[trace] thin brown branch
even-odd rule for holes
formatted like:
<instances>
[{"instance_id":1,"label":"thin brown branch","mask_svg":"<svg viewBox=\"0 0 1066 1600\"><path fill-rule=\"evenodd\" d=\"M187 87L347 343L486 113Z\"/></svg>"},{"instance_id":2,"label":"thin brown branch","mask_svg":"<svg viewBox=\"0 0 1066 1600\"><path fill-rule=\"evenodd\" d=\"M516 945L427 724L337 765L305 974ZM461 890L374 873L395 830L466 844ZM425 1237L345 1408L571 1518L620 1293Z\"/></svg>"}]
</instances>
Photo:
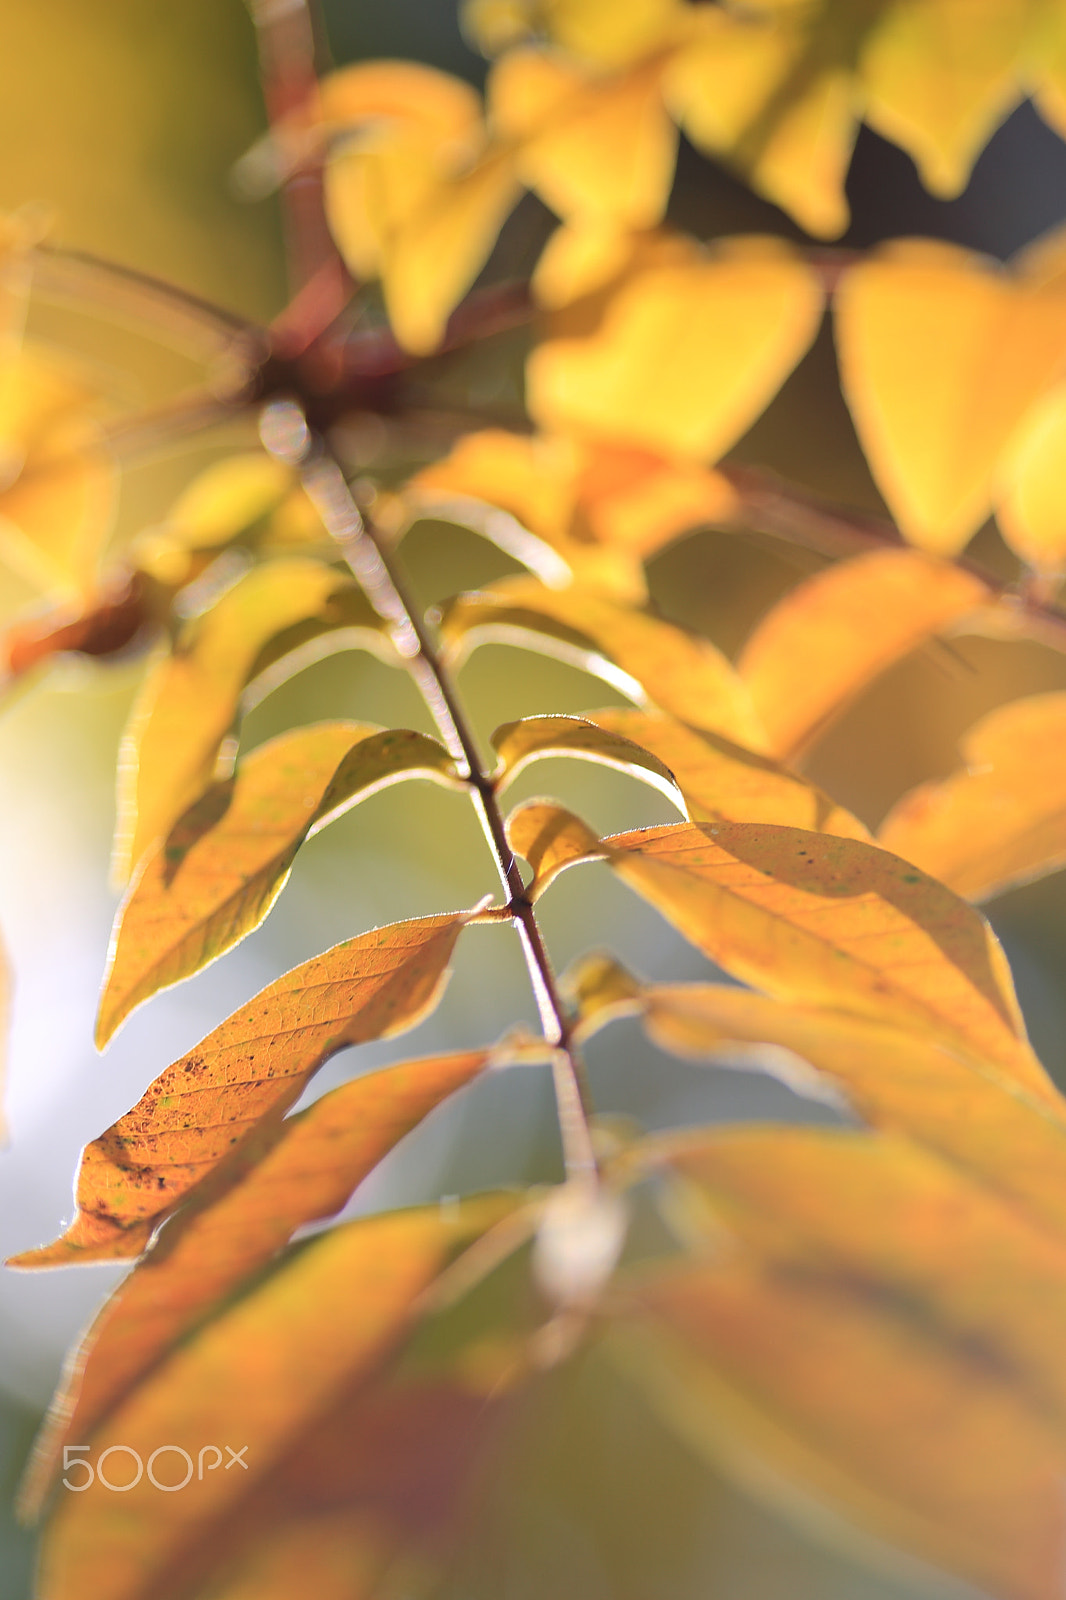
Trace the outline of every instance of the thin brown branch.
<instances>
[{"instance_id":1,"label":"thin brown branch","mask_svg":"<svg viewBox=\"0 0 1066 1600\"><path fill-rule=\"evenodd\" d=\"M552 1047L554 1080L567 1173L572 1179L594 1180L597 1166L590 1128L591 1104L574 1033L574 1022L559 992L551 963L516 859L508 843L494 784L485 767L456 689L387 546L360 511L338 463L322 439L311 432L298 405L282 400L264 409L260 434L271 453L300 471L305 490L378 616L385 622L394 645L411 674L468 788L495 861L510 915L519 934L546 1042Z\"/></svg>"}]
</instances>

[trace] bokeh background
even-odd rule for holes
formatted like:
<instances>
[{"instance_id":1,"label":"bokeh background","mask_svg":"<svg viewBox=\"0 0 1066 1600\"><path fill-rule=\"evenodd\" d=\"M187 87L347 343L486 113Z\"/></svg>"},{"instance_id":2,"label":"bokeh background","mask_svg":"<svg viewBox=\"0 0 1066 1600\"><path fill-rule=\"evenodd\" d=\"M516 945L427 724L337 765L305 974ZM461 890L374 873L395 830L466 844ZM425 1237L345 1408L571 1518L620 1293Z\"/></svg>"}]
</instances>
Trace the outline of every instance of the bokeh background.
<instances>
[{"instance_id":1,"label":"bokeh background","mask_svg":"<svg viewBox=\"0 0 1066 1600\"><path fill-rule=\"evenodd\" d=\"M5 1149L0 1152L0 1251L6 1254L52 1238L72 1211L72 1176L80 1148L130 1105L169 1061L284 968L372 924L469 904L494 883L473 818L459 797L412 783L377 796L308 846L270 923L197 980L140 1011L101 1059L91 1048L92 1015L115 902L106 884L116 745L142 666L135 660L104 666L65 661L0 705L0 921L18 974ZM238 203L229 180L233 164L263 127L252 31L240 0L192 0L166 7L143 0L18 0L0 9L0 208L40 201L53 211L56 238L161 275L256 318L281 307L283 275L274 207ZM559 1380L567 1402L527 1431L454 1594L496 1600L717 1600L901 1600L922 1583L889 1564L882 1573L766 1509L696 1463L594 1359ZM825 739L808 764L813 776L872 825L904 787L954 767L956 737L985 710L1015 696L1066 686L1066 662L1035 646L968 640L919 654L884 677ZM908 157L864 131L848 181L856 246L897 234L931 233L1004 257L1064 217L1066 148L1023 106L993 139L962 198L947 204L924 195ZM559 1158L548 1079L533 1067L485 1082L406 1143L357 1197L364 1208L557 1174ZM36 1275L0 1272L0 1600L28 1600L32 1546L7 1509L18 1470L69 1343L118 1275L100 1267ZM827 1119L835 1114L758 1075L687 1066L658 1055L621 1025L595 1040L590 1065L602 1107L651 1127L738 1117ZM702 530L655 558L650 583L662 610L734 651L759 613L819 560L772 542ZM736 453L861 509L879 505L838 393L831 342L825 335ZM491 1040L532 1010L516 946L503 928L470 932L440 1011L413 1036L338 1059L317 1080L315 1094L352 1072L425 1049ZM559 966L590 945L607 945L644 974L698 978L708 965L597 867L565 877L544 904L544 927ZM1035 1042L1052 1072L1066 1082L1066 907L1061 876L1003 897L989 909L1008 951ZM194 362L115 316L76 305L35 307L32 330L90 363L119 409L151 404L193 381ZM326 0L325 13L334 60L412 55L479 81L485 65L463 45L452 0ZM359 655L323 661L267 699L248 719L247 746L309 718L345 715L422 728L426 720L406 681ZM558 663L493 645L473 657L462 682L480 730L531 712L589 710L614 698L602 685ZM670 217L702 238L747 230L797 235L784 216L692 152L683 149ZM560 762L540 766L515 796L552 789L605 830L671 818L670 808L619 775ZM426 605L509 570L506 559L471 535L423 523L405 546L413 580ZM119 539L157 520L190 472L249 435L238 430L129 464ZM505 343L439 379L486 404L509 392L520 351ZM509 224L490 272L529 265L548 222L531 199ZM989 528L973 553L1004 571L1005 555ZM2 578L0 610L6 616L33 597Z\"/></svg>"}]
</instances>

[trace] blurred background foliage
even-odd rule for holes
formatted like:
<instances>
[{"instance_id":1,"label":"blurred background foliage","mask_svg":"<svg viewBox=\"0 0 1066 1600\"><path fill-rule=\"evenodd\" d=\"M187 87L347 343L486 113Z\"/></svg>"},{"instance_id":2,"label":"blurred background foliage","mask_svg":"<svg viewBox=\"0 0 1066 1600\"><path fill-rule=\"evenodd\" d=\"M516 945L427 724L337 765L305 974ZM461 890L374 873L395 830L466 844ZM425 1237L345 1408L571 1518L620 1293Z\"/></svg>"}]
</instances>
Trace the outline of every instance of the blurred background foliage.
<instances>
[{"instance_id":1,"label":"blurred background foliage","mask_svg":"<svg viewBox=\"0 0 1066 1600\"><path fill-rule=\"evenodd\" d=\"M0 1242L5 1254L51 1237L71 1210L71 1179L80 1147L129 1106L158 1071L278 971L371 924L468 904L492 886L490 864L463 799L430 787L404 786L374 798L306 848L274 918L222 964L137 1014L101 1062L91 1050L91 1023L113 906L106 881L116 743L141 667L131 661L103 667L64 662L9 703L0 724L0 922L13 949L18 982L7 1148L0 1157ZM0 207L48 206L57 240L158 274L254 317L269 317L284 296L274 208L238 204L228 174L263 126L252 31L240 0L188 0L168 8L142 0L25 0L0 10ZM746 1600L889 1600L914 1591L906 1573L873 1576L698 1467L593 1355L554 1380L566 1403L529 1423L487 1514L484 1532L448 1593L491 1600L684 1600L742 1594ZM1038 647L969 639L917 655L883 678L823 741L808 766L813 777L872 824L905 787L954 768L956 737L989 707L1066 683L1066 663ZM960 200L939 202L922 191L909 158L864 130L848 184L854 222L844 243L864 246L897 234L932 233L1004 257L1064 216L1066 147L1023 106L994 138ZM558 1151L547 1077L533 1069L486 1082L404 1145L358 1196L362 1209L558 1172ZM26 1600L31 1547L5 1506L66 1345L117 1274L98 1267L37 1276L3 1273L0 1295L0 1600ZM654 1127L717 1119L830 1117L765 1077L692 1067L658 1056L625 1024L596 1037L590 1065L600 1105ZM652 562L651 589L662 610L734 651L757 616L819 559L775 542L705 531L683 539ZM831 341L825 334L736 453L861 509L879 506L838 392ZM557 965L603 941L649 976L700 977L707 964L598 868L564 878L542 908ZM1036 1046L1061 1083L1066 1081L1066 916L1060 876L1001 897L990 914L1007 947ZM489 1040L532 1011L516 946L504 929L469 934L443 1006L413 1039L363 1050L361 1068L423 1049ZM117 317L43 304L33 311L33 333L79 353L121 409L152 404L193 380L194 363ZM325 14L335 63L384 55L415 57L479 81L484 65L461 41L453 0L325 0ZM247 721L247 746L308 718L346 715L419 728L425 717L408 682L358 654L322 662L271 696ZM602 685L558 663L493 645L475 655L462 682L481 732L525 713L590 709L614 698ZM756 230L798 236L783 215L687 149L682 153L669 220L701 237ZM509 570L505 558L473 536L426 522L408 538L407 562L426 605ZM515 797L551 788L604 831L671 817L621 775L554 762L517 787ZM119 540L158 519L191 471L249 433L235 428L128 466ZM510 403L521 348L505 341L439 378L482 404ZM545 213L528 198L508 226L488 272L499 276L529 266L545 230ZM6 615L31 598L13 579L1 580L0 611ZM1001 568L997 535L986 529L972 554ZM349 1055L319 1076L315 1094L352 1072Z\"/></svg>"}]
</instances>

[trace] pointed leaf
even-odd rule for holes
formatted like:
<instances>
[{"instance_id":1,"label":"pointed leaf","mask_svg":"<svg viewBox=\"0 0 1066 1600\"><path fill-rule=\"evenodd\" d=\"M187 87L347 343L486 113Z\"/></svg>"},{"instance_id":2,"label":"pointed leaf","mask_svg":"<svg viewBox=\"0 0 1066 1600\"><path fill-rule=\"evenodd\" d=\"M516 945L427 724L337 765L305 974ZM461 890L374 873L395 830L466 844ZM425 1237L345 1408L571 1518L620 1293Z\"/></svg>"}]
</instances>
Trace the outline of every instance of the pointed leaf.
<instances>
[{"instance_id":1,"label":"pointed leaf","mask_svg":"<svg viewBox=\"0 0 1066 1600\"><path fill-rule=\"evenodd\" d=\"M134 1008L155 993L199 971L262 923L284 886L302 841L369 795L404 778L420 776L445 781L454 776L454 763L439 742L411 730L383 730L359 723L321 723L279 736L241 760L232 779L215 784L177 821L167 838L148 852L116 916L95 1037L100 1049Z\"/></svg>"},{"instance_id":2,"label":"pointed leaf","mask_svg":"<svg viewBox=\"0 0 1066 1600\"><path fill-rule=\"evenodd\" d=\"M239 1286L248 1282L286 1245L298 1228L336 1213L386 1153L439 1104L486 1069L488 1052L476 1051L409 1062L369 1074L332 1091L295 1116L265 1125L253 1137L250 1170L207 1182L169 1224L157 1244L108 1299L69 1361L66 1379L55 1396L21 1492L23 1513L35 1515L54 1479L64 1443L88 1437L124 1397Z\"/></svg>"},{"instance_id":3,"label":"pointed leaf","mask_svg":"<svg viewBox=\"0 0 1066 1600\"><path fill-rule=\"evenodd\" d=\"M1050 693L1013 702L987 715L966 734L961 747L967 769L944 780L921 785L900 800L882 824L878 841L886 848L912 861L968 899L980 900L1066 865L1066 693Z\"/></svg>"},{"instance_id":4,"label":"pointed leaf","mask_svg":"<svg viewBox=\"0 0 1066 1600\"><path fill-rule=\"evenodd\" d=\"M1050 1600L1058 1592L1066 1532L1060 1485L1066 1450L1066 1405L1059 1354L1066 1317L1066 1270L1061 1248L1040 1237L934 1160L901 1142L839 1132L774 1129L704 1136L678 1148L676 1165L740 1247L712 1264L664 1271L638 1293L659 1332L629 1369L648 1384L667 1416L694 1444L739 1467L828 1531L859 1528L998 1593L1026 1600Z\"/></svg>"},{"instance_id":5,"label":"pointed leaf","mask_svg":"<svg viewBox=\"0 0 1066 1600\"><path fill-rule=\"evenodd\" d=\"M982 258L954 246L918 240L896 242L847 271L837 292L835 326L845 394L873 474L907 540L935 554L952 555L962 548L989 514L999 466L1027 412L1057 377L1066 358L1066 283L1061 240L1052 239L1021 257L1012 276L995 270Z\"/></svg>"},{"instance_id":6,"label":"pointed leaf","mask_svg":"<svg viewBox=\"0 0 1066 1600\"><path fill-rule=\"evenodd\" d=\"M545 428L601 437L674 456L713 460L723 454L759 415L814 339L822 316L823 293L816 275L798 255L773 238L736 238L702 250L681 241L669 241L665 260L638 265L606 291L554 316L549 337L534 350L527 365L527 401L534 418Z\"/></svg>"},{"instance_id":7,"label":"pointed leaf","mask_svg":"<svg viewBox=\"0 0 1066 1600\"><path fill-rule=\"evenodd\" d=\"M332 568L313 560L292 558L254 568L202 615L186 625L172 654L158 658L148 674L125 731L120 759L114 873L123 882L146 851L207 787L215 773L221 745L235 725L243 692L251 680L289 651L322 633L358 630L358 641L383 653L389 649L381 624L355 584Z\"/></svg>"},{"instance_id":8,"label":"pointed leaf","mask_svg":"<svg viewBox=\"0 0 1066 1600\"><path fill-rule=\"evenodd\" d=\"M564 591L552 591L527 578L503 580L490 590L461 596L445 608L441 632L449 647L465 652L484 640L516 642L560 656L607 680L634 700L646 696L663 709L698 727L707 728L757 748L762 736L739 679L724 656L710 643L642 611L622 606L592 590L574 586Z\"/></svg>"},{"instance_id":9,"label":"pointed leaf","mask_svg":"<svg viewBox=\"0 0 1066 1600\"><path fill-rule=\"evenodd\" d=\"M663 793L685 814L681 795L671 770L654 755L624 735L610 731L584 718L559 715L524 718L504 725L494 732L491 740L499 759L497 782L501 791L533 760L553 756L572 756L602 763L641 778Z\"/></svg>"},{"instance_id":10,"label":"pointed leaf","mask_svg":"<svg viewBox=\"0 0 1066 1600\"><path fill-rule=\"evenodd\" d=\"M241 1172L256 1152L251 1137L265 1117L279 1118L294 1103L317 1068L341 1049L404 1031L432 1011L441 991L454 946L468 915L435 916L386 926L336 946L269 985L157 1078L138 1104L84 1151L77 1181L77 1212L73 1223L56 1243L12 1258L15 1266L39 1266L140 1255L158 1222L227 1157L227 1171Z\"/></svg>"},{"instance_id":11,"label":"pointed leaf","mask_svg":"<svg viewBox=\"0 0 1066 1600\"><path fill-rule=\"evenodd\" d=\"M519 175L561 217L603 217L619 227L644 228L659 222L672 184L677 142L676 130L661 100L659 62L645 63L622 75L603 77L565 57L534 47L508 52L491 71L487 90L492 120L499 135L517 145Z\"/></svg>"},{"instance_id":12,"label":"pointed leaf","mask_svg":"<svg viewBox=\"0 0 1066 1600\"><path fill-rule=\"evenodd\" d=\"M180 1493L160 1493L145 1476L123 1496L97 1484L84 1495L62 1495L48 1533L42 1565L41 1589L55 1600L89 1591L98 1600L156 1600L196 1591L244 1532L244 1518L252 1517L269 1531L290 1511L321 1496L329 1506L347 1505L354 1515L388 1508L388 1471L376 1507L359 1442L365 1429L378 1447L388 1435L374 1423L376 1406L389 1397L378 1376L395 1358L422 1316L421 1302L456 1255L515 1207L512 1198L481 1196L448 1213L440 1207L371 1217L327 1231L289 1254L274 1271L216 1317L121 1404L97 1442L101 1453L114 1439L147 1461L162 1443L177 1450L155 1464L161 1482L181 1481L183 1448L194 1462L215 1441L246 1449L243 1470L215 1470ZM289 1488L288 1504L277 1505L279 1480ZM339 1423L346 1427L345 1453L336 1450ZM409 1460L410 1432L406 1434L403 1464ZM274 1516L259 1519L265 1500ZM109 1476L119 1480L120 1455ZM327 1474L339 1467L330 1493Z\"/></svg>"},{"instance_id":13,"label":"pointed leaf","mask_svg":"<svg viewBox=\"0 0 1066 1600\"><path fill-rule=\"evenodd\" d=\"M773 822L816 830L845 837L866 839L870 836L862 823L804 778L773 761L707 731L695 730L671 718L622 709L611 708L589 713L589 719L599 727L632 740L658 757L670 770L687 803L690 817L698 821L728 820L750 822Z\"/></svg>"},{"instance_id":14,"label":"pointed leaf","mask_svg":"<svg viewBox=\"0 0 1066 1600\"><path fill-rule=\"evenodd\" d=\"M770 748L785 760L796 757L881 672L988 600L988 585L953 565L915 551L883 549L832 565L797 585L765 615L746 642L737 664L767 731Z\"/></svg>"}]
</instances>

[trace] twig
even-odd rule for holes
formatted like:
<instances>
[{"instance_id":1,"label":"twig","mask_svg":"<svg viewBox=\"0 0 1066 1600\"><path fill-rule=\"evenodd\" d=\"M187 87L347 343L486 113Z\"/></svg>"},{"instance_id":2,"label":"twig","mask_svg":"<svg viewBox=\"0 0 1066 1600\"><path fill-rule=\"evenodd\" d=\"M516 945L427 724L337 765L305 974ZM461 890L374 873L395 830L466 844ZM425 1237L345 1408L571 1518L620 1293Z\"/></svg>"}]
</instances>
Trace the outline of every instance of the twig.
<instances>
[{"instance_id":1,"label":"twig","mask_svg":"<svg viewBox=\"0 0 1066 1600\"><path fill-rule=\"evenodd\" d=\"M598 1169L589 1124L592 1109L582 1064L575 1041L573 1020L559 993L551 964L515 857L509 845L493 782L487 773L456 690L398 570L391 551L359 510L339 465L322 438L312 433L298 404L283 399L264 408L259 426L265 447L280 460L300 470L304 488L377 614L384 620L395 647L417 685L444 741L468 786L497 866L509 913L519 933L545 1039L553 1050L553 1071L566 1166L571 1179L594 1180Z\"/></svg>"}]
</instances>

